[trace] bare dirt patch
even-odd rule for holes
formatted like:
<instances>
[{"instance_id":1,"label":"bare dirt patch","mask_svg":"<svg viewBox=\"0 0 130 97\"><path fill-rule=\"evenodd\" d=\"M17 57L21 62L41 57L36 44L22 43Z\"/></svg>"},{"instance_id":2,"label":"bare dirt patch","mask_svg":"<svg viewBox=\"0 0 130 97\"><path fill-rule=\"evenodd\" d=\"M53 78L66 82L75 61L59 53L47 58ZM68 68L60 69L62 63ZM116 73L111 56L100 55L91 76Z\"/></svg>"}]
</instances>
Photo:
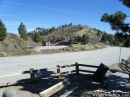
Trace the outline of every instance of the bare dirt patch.
<instances>
[{"instance_id":1,"label":"bare dirt patch","mask_svg":"<svg viewBox=\"0 0 130 97\"><path fill-rule=\"evenodd\" d=\"M105 91L107 91L107 84L101 83L102 84L97 83L93 83L91 82L92 76L91 74L87 74L87 75L82 74L78 75L73 74L65 77L70 79L69 82L70 80L70 85L67 86L66 89L69 89L73 87L78 86L78 88L67 97L83 97L90 94L87 93L93 92L95 90L99 89L99 88ZM15 89L20 93L21 97L39 97L38 93L39 95L39 91L40 92L56 84L61 81L63 81L63 79L55 79L51 78L49 79L43 79L38 81L34 84L26 83L28 84L20 84L9 86L1 87L0 90L0 95L2 95L3 91L7 89L8 88L13 88ZM58 92L56 93L52 96L50 97L59 97L59 93ZM86 97L92 97L90 96L92 95L88 96ZM106 80L108 79L104 79L104 81Z\"/></svg>"}]
</instances>

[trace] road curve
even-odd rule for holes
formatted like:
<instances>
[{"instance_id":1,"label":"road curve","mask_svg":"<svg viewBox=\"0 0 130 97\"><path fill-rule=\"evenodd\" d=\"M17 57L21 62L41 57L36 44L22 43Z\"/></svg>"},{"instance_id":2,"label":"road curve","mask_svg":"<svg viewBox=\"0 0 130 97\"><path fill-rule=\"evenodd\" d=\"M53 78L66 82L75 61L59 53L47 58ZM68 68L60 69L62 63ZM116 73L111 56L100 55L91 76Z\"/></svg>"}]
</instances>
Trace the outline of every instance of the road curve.
<instances>
[{"instance_id":1,"label":"road curve","mask_svg":"<svg viewBox=\"0 0 130 97\"><path fill-rule=\"evenodd\" d=\"M83 64L87 64L96 65L98 66L101 63L103 63L108 66L113 64L115 63L119 63L119 58L120 48L118 47L108 47L104 49L93 50L89 51L75 52L62 53L54 54L50 54L32 55L25 56L7 57L1 57L0 60L0 74L4 73L15 72L21 71L30 70L30 68L38 69L51 67L55 67L57 65L65 65L74 64L76 62ZM130 54L130 48L123 48L122 46L121 53L121 58L127 59ZM0 81L4 81L2 79L0 76ZM69 68L66 69L69 70Z\"/></svg>"}]
</instances>

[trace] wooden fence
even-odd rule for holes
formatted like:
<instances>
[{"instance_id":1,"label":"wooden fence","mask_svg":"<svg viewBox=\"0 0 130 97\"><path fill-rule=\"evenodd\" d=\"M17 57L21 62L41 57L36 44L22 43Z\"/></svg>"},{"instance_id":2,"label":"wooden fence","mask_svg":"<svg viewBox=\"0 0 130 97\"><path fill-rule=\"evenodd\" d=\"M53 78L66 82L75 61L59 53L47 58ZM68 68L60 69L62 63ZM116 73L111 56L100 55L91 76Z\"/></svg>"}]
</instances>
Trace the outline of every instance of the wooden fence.
<instances>
[{"instance_id":1,"label":"wooden fence","mask_svg":"<svg viewBox=\"0 0 130 97\"><path fill-rule=\"evenodd\" d=\"M124 71L130 72L130 62L126 61L127 60L122 59L120 64L119 65L122 69Z\"/></svg>"},{"instance_id":2,"label":"wooden fence","mask_svg":"<svg viewBox=\"0 0 130 97\"><path fill-rule=\"evenodd\" d=\"M74 74L75 72L77 76L79 73L80 72L90 73L94 73L96 71L84 70L80 69L80 66L86 67L97 68L100 66L89 65L83 64L79 64L76 62L75 64L69 65L59 66L58 64L56 67L52 68L36 69L32 68L28 71L16 72L15 72L4 74L0 74L0 78L3 77L16 75L25 74L30 74L30 78L26 79L25 79L14 81L10 82L12 81L8 82L0 83L0 86L9 85L18 83L22 83L29 82L34 83L36 79L39 78L47 77L51 77L58 76L59 79L63 74L70 74L74 72ZM48 70L57 70L57 73L53 74L46 75L37 77L37 78L35 78L35 74L38 73L46 71L50 71ZM75 65L75 70L68 71L64 72L61 72L61 69L64 68L70 67L74 67Z\"/></svg>"}]
</instances>

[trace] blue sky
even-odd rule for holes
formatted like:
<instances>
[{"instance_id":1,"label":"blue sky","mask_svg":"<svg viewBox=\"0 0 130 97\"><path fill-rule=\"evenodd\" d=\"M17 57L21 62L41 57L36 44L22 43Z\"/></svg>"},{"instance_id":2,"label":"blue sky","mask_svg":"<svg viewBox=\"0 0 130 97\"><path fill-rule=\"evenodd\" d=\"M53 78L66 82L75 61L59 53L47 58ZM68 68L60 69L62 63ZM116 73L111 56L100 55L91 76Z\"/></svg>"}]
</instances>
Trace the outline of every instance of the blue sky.
<instances>
[{"instance_id":1,"label":"blue sky","mask_svg":"<svg viewBox=\"0 0 130 97\"><path fill-rule=\"evenodd\" d=\"M28 31L34 30L36 27L47 28L51 28L52 26L56 27L62 25L71 23L75 25L77 24L87 25L94 28L94 27L106 32L111 33L115 33L115 31L112 31L108 23L101 22L100 20L102 15L105 13L113 14L114 13L117 11L123 11L123 12L128 14L129 8L128 8L122 4L119 0L0 0L0 19L2 20L6 27L8 32L19 34L17 29L20 24L20 22L23 22L25 25ZM130 21L130 17L126 20L129 22Z\"/></svg>"}]
</instances>

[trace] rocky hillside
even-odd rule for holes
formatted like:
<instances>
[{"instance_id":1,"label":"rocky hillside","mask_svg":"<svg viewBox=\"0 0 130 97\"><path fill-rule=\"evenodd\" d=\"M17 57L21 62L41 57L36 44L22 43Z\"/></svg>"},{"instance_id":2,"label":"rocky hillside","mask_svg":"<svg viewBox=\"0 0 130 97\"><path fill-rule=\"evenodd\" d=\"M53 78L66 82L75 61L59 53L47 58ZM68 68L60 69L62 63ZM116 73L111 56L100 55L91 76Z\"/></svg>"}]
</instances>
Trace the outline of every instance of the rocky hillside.
<instances>
[{"instance_id":1,"label":"rocky hillside","mask_svg":"<svg viewBox=\"0 0 130 97\"><path fill-rule=\"evenodd\" d=\"M102 39L102 43L104 41L105 43L109 43L109 41L112 45L112 43L114 40L114 35L108 33L104 31L102 31L98 29L90 27L86 25L80 25L82 24L77 25L73 25L72 23L68 24L62 25L58 27L47 28L41 27L42 28L38 27L35 30L28 32L28 36L32 37L33 35L34 37L35 33L39 33L40 34L42 43L49 41L52 43L54 43L58 44L60 42L64 41L68 42L66 41L70 40L70 37L73 41L74 42L82 42L80 41L75 39L80 38L82 38L83 35L89 37L89 43L97 43L101 41ZM111 39L112 42L110 42ZM103 37L105 38L102 38Z\"/></svg>"},{"instance_id":2,"label":"rocky hillside","mask_svg":"<svg viewBox=\"0 0 130 97\"><path fill-rule=\"evenodd\" d=\"M99 32L88 26L76 25L67 25L63 27L60 27L59 29L59 27L53 32L50 33L45 37L48 38L51 36L56 36L54 37L61 36L62 36L66 39L64 40L69 40L70 38L71 37L78 36L78 35L82 37L82 35L88 35L89 37L89 42L91 43L96 42L100 42L101 40L102 34L104 33L100 33L100 35L98 34Z\"/></svg>"},{"instance_id":3,"label":"rocky hillside","mask_svg":"<svg viewBox=\"0 0 130 97\"><path fill-rule=\"evenodd\" d=\"M0 55L1 57L6 56L22 55L35 54L33 53L37 52L37 51L32 50L30 45L17 35L12 33L8 33L5 40L0 42Z\"/></svg>"},{"instance_id":4,"label":"rocky hillside","mask_svg":"<svg viewBox=\"0 0 130 97\"><path fill-rule=\"evenodd\" d=\"M42 43L39 42L39 43L33 41L31 37L28 37L27 41L28 45L29 43L31 47L36 48L38 46L42 46Z\"/></svg>"},{"instance_id":5,"label":"rocky hillside","mask_svg":"<svg viewBox=\"0 0 130 97\"><path fill-rule=\"evenodd\" d=\"M76 33L76 35L83 36L81 35L85 35L84 34L89 36L89 39L90 43L96 42L100 42L101 40L102 34L99 36L97 31L93 30L91 27L87 26L82 26L82 30L78 30Z\"/></svg>"}]
</instances>

